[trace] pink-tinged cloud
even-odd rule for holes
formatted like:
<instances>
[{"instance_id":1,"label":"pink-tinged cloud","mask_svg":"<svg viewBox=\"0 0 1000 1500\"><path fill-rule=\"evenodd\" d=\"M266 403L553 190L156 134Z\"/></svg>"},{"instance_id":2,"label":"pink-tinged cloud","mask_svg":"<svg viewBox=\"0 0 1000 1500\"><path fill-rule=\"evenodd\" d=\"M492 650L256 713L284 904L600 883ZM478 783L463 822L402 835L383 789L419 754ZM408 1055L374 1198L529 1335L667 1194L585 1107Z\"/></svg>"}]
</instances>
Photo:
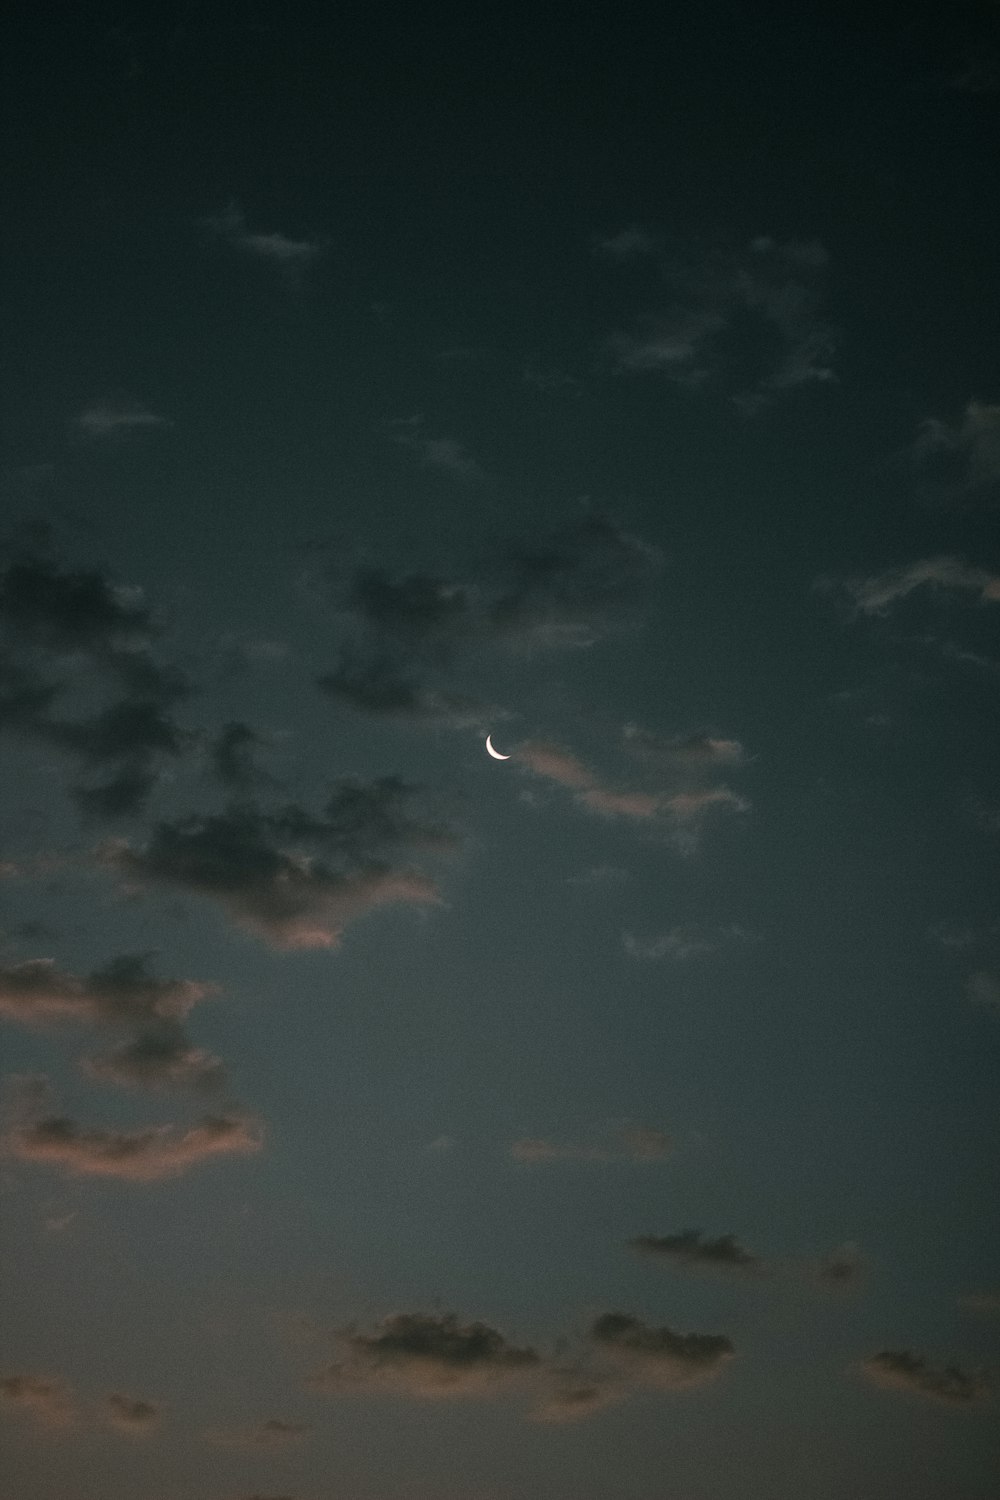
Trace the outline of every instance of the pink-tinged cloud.
<instances>
[{"instance_id":1,"label":"pink-tinged cloud","mask_svg":"<svg viewBox=\"0 0 1000 1500\"><path fill-rule=\"evenodd\" d=\"M69 1389L63 1381L57 1378L20 1374L0 1376L0 1403L11 1410L20 1412L42 1425L55 1428L63 1428L72 1425L76 1420L76 1409Z\"/></svg>"},{"instance_id":2,"label":"pink-tinged cloud","mask_svg":"<svg viewBox=\"0 0 1000 1500\"><path fill-rule=\"evenodd\" d=\"M136 1131L122 1131L84 1128L68 1118L50 1117L20 1126L9 1132L3 1143L6 1153L20 1160L54 1166L71 1176L94 1176L146 1183L180 1176L203 1161L220 1156L253 1154L261 1149L262 1139L245 1119L233 1116L205 1116L195 1125L182 1132L168 1125Z\"/></svg>"},{"instance_id":3,"label":"pink-tinged cloud","mask_svg":"<svg viewBox=\"0 0 1000 1500\"><path fill-rule=\"evenodd\" d=\"M577 800L590 810L603 816L642 819L651 819L659 813L663 804L661 796L642 792L623 792L601 787L595 787L581 793Z\"/></svg>"},{"instance_id":4,"label":"pink-tinged cloud","mask_svg":"<svg viewBox=\"0 0 1000 1500\"><path fill-rule=\"evenodd\" d=\"M529 1416L530 1420L546 1424L566 1424L582 1420L625 1400L630 1393L627 1386L602 1374L556 1369L551 1372L552 1387Z\"/></svg>"},{"instance_id":5,"label":"pink-tinged cloud","mask_svg":"<svg viewBox=\"0 0 1000 1500\"><path fill-rule=\"evenodd\" d=\"M714 1378L735 1355L731 1340L721 1335L682 1334L667 1327L653 1327L628 1314L613 1312L597 1317L590 1330L590 1338L633 1382L667 1390L681 1389Z\"/></svg>"},{"instance_id":6,"label":"pink-tinged cloud","mask_svg":"<svg viewBox=\"0 0 1000 1500\"><path fill-rule=\"evenodd\" d=\"M1000 602L1000 576L951 556L940 556L919 561L866 579L847 580L843 586L853 596L858 613L872 615L885 614L891 605L923 587L945 589L974 594L982 604Z\"/></svg>"},{"instance_id":7,"label":"pink-tinged cloud","mask_svg":"<svg viewBox=\"0 0 1000 1500\"><path fill-rule=\"evenodd\" d=\"M510 1146L510 1156L520 1164L535 1165L562 1162L582 1162L605 1163L630 1161L635 1162L662 1161L670 1152L672 1144L667 1134L658 1128L641 1125L630 1125L622 1128L602 1143L564 1143L545 1138L522 1137Z\"/></svg>"},{"instance_id":8,"label":"pink-tinged cloud","mask_svg":"<svg viewBox=\"0 0 1000 1500\"><path fill-rule=\"evenodd\" d=\"M581 761L570 752L552 743L539 741L522 744L515 752L517 760L535 774L573 790L582 790L596 786L596 777Z\"/></svg>"},{"instance_id":9,"label":"pink-tinged cloud","mask_svg":"<svg viewBox=\"0 0 1000 1500\"><path fill-rule=\"evenodd\" d=\"M35 959L0 968L0 1017L32 1026L61 1022L95 1025L113 1025L139 1021L180 1019L202 1000L218 992L217 986L192 980L157 980L148 973L146 955L123 955L112 960L107 966L83 977L58 968L52 959Z\"/></svg>"}]
</instances>

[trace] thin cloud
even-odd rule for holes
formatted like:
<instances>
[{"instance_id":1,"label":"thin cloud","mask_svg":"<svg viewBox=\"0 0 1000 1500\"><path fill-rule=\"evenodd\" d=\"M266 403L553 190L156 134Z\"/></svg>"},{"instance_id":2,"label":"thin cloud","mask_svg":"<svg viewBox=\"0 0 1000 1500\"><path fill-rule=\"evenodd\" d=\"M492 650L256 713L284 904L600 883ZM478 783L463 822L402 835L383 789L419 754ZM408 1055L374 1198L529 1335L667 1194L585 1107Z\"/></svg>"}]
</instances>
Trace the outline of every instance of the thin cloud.
<instances>
[{"instance_id":1,"label":"thin cloud","mask_svg":"<svg viewBox=\"0 0 1000 1500\"><path fill-rule=\"evenodd\" d=\"M866 579L845 580L841 586L852 598L857 613L871 616L887 614L891 606L921 589L945 590L975 595L981 604L1000 603L1000 576L951 556L940 556L918 561ZM833 586L829 580L821 580L818 587L828 590Z\"/></svg>"},{"instance_id":2,"label":"thin cloud","mask_svg":"<svg viewBox=\"0 0 1000 1500\"><path fill-rule=\"evenodd\" d=\"M615 261L628 262L647 258L656 252L659 242L645 230L635 225L625 228L614 235L594 238L592 248L595 255L605 257Z\"/></svg>"},{"instance_id":3,"label":"thin cloud","mask_svg":"<svg viewBox=\"0 0 1000 1500\"><path fill-rule=\"evenodd\" d=\"M676 925L659 934L649 937L639 937L628 931L622 934L623 947L628 956L639 961L653 962L668 959L684 962L717 952L724 946L733 942L755 942L757 936L739 923L711 928L693 925Z\"/></svg>"},{"instance_id":4,"label":"thin cloud","mask_svg":"<svg viewBox=\"0 0 1000 1500\"><path fill-rule=\"evenodd\" d=\"M592 1324L589 1335L594 1344L635 1382L665 1390L676 1390L705 1382L717 1376L736 1352L728 1337L719 1335L683 1334L666 1327L653 1327L628 1314L616 1312L600 1315Z\"/></svg>"},{"instance_id":5,"label":"thin cloud","mask_svg":"<svg viewBox=\"0 0 1000 1500\"><path fill-rule=\"evenodd\" d=\"M261 1149L262 1139L246 1119L234 1116L207 1116L186 1130L163 1126L133 1131L82 1127L67 1117L51 1116L13 1128L1 1142L7 1154L19 1160L56 1167L68 1175L79 1177L95 1176L145 1183L177 1177L204 1161L226 1155L255 1153Z\"/></svg>"},{"instance_id":6,"label":"thin cloud","mask_svg":"<svg viewBox=\"0 0 1000 1500\"><path fill-rule=\"evenodd\" d=\"M827 1288L842 1291L854 1290L863 1280L865 1273L865 1262L856 1244L847 1242L822 1257L815 1266L814 1272L817 1283Z\"/></svg>"},{"instance_id":7,"label":"thin cloud","mask_svg":"<svg viewBox=\"0 0 1000 1500\"><path fill-rule=\"evenodd\" d=\"M958 1300L958 1305L962 1310L973 1313L992 1316L1000 1313L1000 1290L984 1292L972 1293L961 1296Z\"/></svg>"},{"instance_id":8,"label":"thin cloud","mask_svg":"<svg viewBox=\"0 0 1000 1500\"><path fill-rule=\"evenodd\" d=\"M121 1432L134 1436L147 1436L159 1426L162 1418L162 1407L158 1404L114 1391L107 1398L103 1407L106 1424Z\"/></svg>"},{"instance_id":9,"label":"thin cloud","mask_svg":"<svg viewBox=\"0 0 1000 1500\"><path fill-rule=\"evenodd\" d=\"M995 505L1000 499L1000 405L972 401L967 406L960 420L954 424L930 418L923 423L909 455L918 492L924 500L969 505Z\"/></svg>"},{"instance_id":10,"label":"thin cloud","mask_svg":"<svg viewBox=\"0 0 1000 1500\"><path fill-rule=\"evenodd\" d=\"M885 1350L862 1360L861 1371L870 1382L885 1388L904 1391L948 1404L964 1405L990 1396L990 1385L983 1376L966 1372L954 1364L938 1367L931 1366L924 1358L907 1350L899 1351Z\"/></svg>"},{"instance_id":11,"label":"thin cloud","mask_svg":"<svg viewBox=\"0 0 1000 1500\"><path fill-rule=\"evenodd\" d=\"M641 1255L671 1262L683 1268L704 1269L729 1273L755 1273L763 1269L763 1262L738 1242L733 1235L725 1235L715 1239L703 1239L700 1231L686 1230L677 1234L665 1236L643 1235L629 1241L630 1247Z\"/></svg>"},{"instance_id":12,"label":"thin cloud","mask_svg":"<svg viewBox=\"0 0 1000 1500\"><path fill-rule=\"evenodd\" d=\"M288 1421L276 1418L270 1418L244 1428L214 1429L206 1433L207 1440L216 1445L250 1450L263 1448L267 1449L284 1448L304 1439L312 1430L308 1424Z\"/></svg>"},{"instance_id":13,"label":"thin cloud","mask_svg":"<svg viewBox=\"0 0 1000 1500\"><path fill-rule=\"evenodd\" d=\"M172 425L168 419L149 410L135 402L93 402L84 407L74 419L74 425L78 431L91 440L115 439L163 429Z\"/></svg>"},{"instance_id":14,"label":"thin cloud","mask_svg":"<svg viewBox=\"0 0 1000 1500\"><path fill-rule=\"evenodd\" d=\"M107 1053L86 1058L83 1065L86 1072L97 1081L132 1087L158 1089L186 1088L201 1092L219 1090L225 1084L225 1070L220 1058L192 1044L181 1027L174 1023L164 1023L154 1030L143 1031L138 1036Z\"/></svg>"},{"instance_id":15,"label":"thin cloud","mask_svg":"<svg viewBox=\"0 0 1000 1500\"><path fill-rule=\"evenodd\" d=\"M982 1006L1000 1013L1000 978L989 972L982 970L974 973L969 977L967 987L968 997L973 1004Z\"/></svg>"},{"instance_id":16,"label":"thin cloud","mask_svg":"<svg viewBox=\"0 0 1000 1500\"><path fill-rule=\"evenodd\" d=\"M622 1128L605 1143L564 1143L545 1138L522 1137L510 1146L510 1155L517 1162L528 1165L548 1164L558 1162L579 1162L608 1163L625 1161L642 1162L660 1161L666 1157L672 1148L672 1143L668 1135L658 1128L641 1125L633 1125Z\"/></svg>"},{"instance_id":17,"label":"thin cloud","mask_svg":"<svg viewBox=\"0 0 1000 1500\"><path fill-rule=\"evenodd\" d=\"M310 1387L339 1395L356 1390L387 1391L423 1397L482 1395L510 1386L540 1366L540 1357L533 1348L516 1346L495 1329L480 1321L462 1325L455 1314L401 1313L385 1318L371 1335L347 1328L337 1336L345 1358L309 1378Z\"/></svg>"},{"instance_id":18,"label":"thin cloud","mask_svg":"<svg viewBox=\"0 0 1000 1500\"><path fill-rule=\"evenodd\" d=\"M52 1428L63 1428L73 1425L77 1419L76 1407L68 1386L61 1379L25 1374L12 1374L0 1378L0 1403L9 1409L26 1415L41 1425Z\"/></svg>"},{"instance_id":19,"label":"thin cloud","mask_svg":"<svg viewBox=\"0 0 1000 1500\"><path fill-rule=\"evenodd\" d=\"M678 246L657 255L665 290L657 307L611 337L607 347L616 368L625 374L656 374L688 389L716 391L726 396L741 410L751 415L794 388L834 382L835 331L821 314L829 256L817 241L780 243L767 236L758 236L737 254L698 254L691 246ZM604 257L626 262L654 252L654 246L638 231L627 231L603 242Z\"/></svg>"},{"instance_id":20,"label":"thin cloud","mask_svg":"<svg viewBox=\"0 0 1000 1500\"><path fill-rule=\"evenodd\" d=\"M555 1368L551 1372L552 1387L529 1415L530 1420L545 1424L566 1424L582 1420L625 1400L630 1393L626 1384L600 1374Z\"/></svg>"},{"instance_id":21,"label":"thin cloud","mask_svg":"<svg viewBox=\"0 0 1000 1500\"><path fill-rule=\"evenodd\" d=\"M232 201L221 214L209 217L205 222L211 233L235 249L252 257L288 269L301 269L318 258L324 246L317 240L297 240L279 232L262 232L249 230L243 210Z\"/></svg>"},{"instance_id":22,"label":"thin cloud","mask_svg":"<svg viewBox=\"0 0 1000 1500\"><path fill-rule=\"evenodd\" d=\"M415 454L423 466L444 473L457 480L477 484L492 482L492 477L471 455L465 445L456 439L448 437L432 437L427 434L421 417L397 419L388 424L392 440Z\"/></svg>"}]
</instances>

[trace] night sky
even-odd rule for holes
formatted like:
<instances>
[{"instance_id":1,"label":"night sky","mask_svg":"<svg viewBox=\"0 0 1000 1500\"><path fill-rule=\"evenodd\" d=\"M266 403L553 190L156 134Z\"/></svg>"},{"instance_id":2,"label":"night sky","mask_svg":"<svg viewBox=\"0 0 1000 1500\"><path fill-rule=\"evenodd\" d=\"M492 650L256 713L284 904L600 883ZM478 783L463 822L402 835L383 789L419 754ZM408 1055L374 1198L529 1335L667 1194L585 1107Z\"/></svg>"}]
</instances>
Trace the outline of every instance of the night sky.
<instances>
[{"instance_id":1,"label":"night sky","mask_svg":"<svg viewBox=\"0 0 1000 1500\"><path fill-rule=\"evenodd\" d=\"M0 508L0 1497L25 1500L990 1500L1000 1493L1000 784L999 7L535 4L285 7L260 4L22 8L4 24Z\"/></svg>"}]
</instances>

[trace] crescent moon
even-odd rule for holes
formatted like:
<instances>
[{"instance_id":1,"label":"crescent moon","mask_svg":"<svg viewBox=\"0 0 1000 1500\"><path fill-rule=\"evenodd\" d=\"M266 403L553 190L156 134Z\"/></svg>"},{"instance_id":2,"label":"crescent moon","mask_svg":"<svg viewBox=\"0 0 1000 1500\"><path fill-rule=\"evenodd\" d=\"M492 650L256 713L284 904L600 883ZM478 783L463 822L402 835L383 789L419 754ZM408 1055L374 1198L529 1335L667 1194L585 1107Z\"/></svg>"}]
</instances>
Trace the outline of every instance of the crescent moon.
<instances>
[{"instance_id":1,"label":"crescent moon","mask_svg":"<svg viewBox=\"0 0 1000 1500\"><path fill-rule=\"evenodd\" d=\"M502 754L493 747L490 734L486 736L486 750L491 757L497 760L506 760L511 758L511 756Z\"/></svg>"}]
</instances>

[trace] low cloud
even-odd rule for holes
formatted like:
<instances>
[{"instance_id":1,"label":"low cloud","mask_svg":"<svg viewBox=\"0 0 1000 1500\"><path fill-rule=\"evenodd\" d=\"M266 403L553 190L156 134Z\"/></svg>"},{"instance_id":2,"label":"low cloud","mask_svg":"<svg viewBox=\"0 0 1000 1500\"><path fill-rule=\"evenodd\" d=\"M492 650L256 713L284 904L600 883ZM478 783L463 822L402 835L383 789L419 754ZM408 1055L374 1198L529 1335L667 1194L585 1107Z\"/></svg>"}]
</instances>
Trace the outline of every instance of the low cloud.
<instances>
[{"instance_id":1,"label":"low cloud","mask_svg":"<svg viewBox=\"0 0 1000 1500\"><path fill-rule=\"evenodd\" d=\"M211 1114L187 1129L163 1126L131 1131L83 1127L67 1117L50 1116L13 1127L1 1141L4 1152L15 1159L54 1167L73 1177L95 1176L145 1183L177 1177L206 1160L227 1155L256 1153L262 1146L261 1136L244 1117Z\"/></svg>"},{"instance_id":2,"label":"low cloud","mask_svg":"<svg viewBox=\"0 0 1000 1500\"><path fill-rule=\"evenodd\" d=\"M104 847L104 861L132 881L160 883L216 900L238 926L280 949L335 948L345 928L376 908L392 904L428 905L438 901L437 884L427 875L392 861L404 847L431 852L448 852L455 841L443 828L420 817L412 808L415 790L390 777L376 782L341 782L318 818L294 804L266 813L251 804L234 806L219 816L192 816L156 825L147 846L136 849L122 840Z\"/></svg>"},{"instance_id":3,"label":"low cloud","mask_svg":"<svg viewBox=\"0 0 1000 1500\"><path fill-rule=\"evenodd\" d=\"M665 1132L657 1128L641 1125L632 1125L621 1128L605 1142L593 1144L583 1143L563 1143L544 1138L524 1137L514 1142L510 1148L510 1155L517 1162L528 1165L536 1165L560 1162L590 1162L595 1163L630 1162L650 1162L663 1160L672 1148L672 1142Z\"/></svg>"},{"instance_id":4,"label":"low cloud","mask_svg":"<svg viewBox=\"0 0 1000 1500\"><path fill-rule=\"evenodd\" d=\"M218 992L218 986L194 980L158 979L149 972L150 954L126 954L118 957L84 977L59 968L52 959L35 959L0 968L0 1017L33 1026L64 1022L87 1025L113 1026L154 1022L173 1022L185 1017L199 1002Z\"/></svg>"},{"instance_id":5,"label":"low cloud","mask_svg":"<svg viewBox=\"0 0 1000 1500\"><path fill-rule=\"evenodd\" d=\"M735 1353L731 1340L721 1335L683 1334L666 1327L653 1327L630 1315L618 1311L600 1315L592 1324L589 1336L596 1346L636 1383L668 1390L679 1389L708 1381L718 1375Z\"/></svg>"},{"instance_id":6,"label":"low cloud","mask_svg":"<svg viewBox=\"0 0 1000 1500\"><path fill-rule=\"evenodd\" d=\"M442 1397L486 1394L516 1382L540 1366L540 1357L533 1348L515 1346L495 1329L480 1321L462 1325L455 1314L402 1313L385 1318L370 1335L349 1328L337 1335L344 1359L313 1375L307 1383L313 1388L340 1395L361 1389L404 1393L424 1397Z\"/></svg>"},{"instance_id":7,"label":"low cloud","mask_svg":"<svg viewBox=\"0 0 1000 1500\"><path fill-rule=\"evenodd\" d=\"M13 1411L22 1413L41 1425L52 1428L64 1428L74 1424L77 1418L76 1407L69 1389L61 1379L23 1374L12 1374L0 1378L0 1404Z\"/></svg>"},{"instance_id":8,"label":"low cloud","mask_svg":"<svg viewBox=\"0 0 1000 1500\"><path fill-rule=\"evenodd\" d=\"M990 1393L990 1385L982 1375L966 1373L956 1365L938 1367L930 1366L924 1358L909 1351L895 1351L885 1350L862 1360L861 1369L865 1377L873 1383L886 1388L906 1391L948 1404L965 1404L986 1398Z\"/></svg>"},{"instance_id":9,"label":"low cloud","mask_svg":"<svg viewBox=\"0 0 1000 1500\"><path fill-rule=\"evenodd\" d=\"M747 1250L730 1234L714 1239L703 1239L700 1231L686 1230L674 1235L663 1236L641 1235L629 1241L630 1247L641 1255L672 1262L681 1267L742 1274L759 1272L763 1267L761 1259Z\"/></svg>"},{"instance_id":10,"label":"low cloud","mask_svg":"<svg viewBox=\"0 0 1000 1500\"><path fill-rule=\"evenodd\" d=\"M212 234L238 251L259 260L290 270L302 269L320 256L323 246L319 240L296 240L280 232L263 232L250 230L242 209L232 201L220 214L209 218L204 222Z\"/></svg>"},{"instance_id":11,"label":"low cloud","mask_svg":"<svg viewBox=\"0 0 1000 1500\"><path fill-rule=\"evenodd\" d=\"M162 1406L149 1401L115 1392L107 1397L104 1408L105 1419L108 1425L120 1431L136 1436L147 1436L159 1426L162 1416Z\"/></svg>"}]
</instances>

